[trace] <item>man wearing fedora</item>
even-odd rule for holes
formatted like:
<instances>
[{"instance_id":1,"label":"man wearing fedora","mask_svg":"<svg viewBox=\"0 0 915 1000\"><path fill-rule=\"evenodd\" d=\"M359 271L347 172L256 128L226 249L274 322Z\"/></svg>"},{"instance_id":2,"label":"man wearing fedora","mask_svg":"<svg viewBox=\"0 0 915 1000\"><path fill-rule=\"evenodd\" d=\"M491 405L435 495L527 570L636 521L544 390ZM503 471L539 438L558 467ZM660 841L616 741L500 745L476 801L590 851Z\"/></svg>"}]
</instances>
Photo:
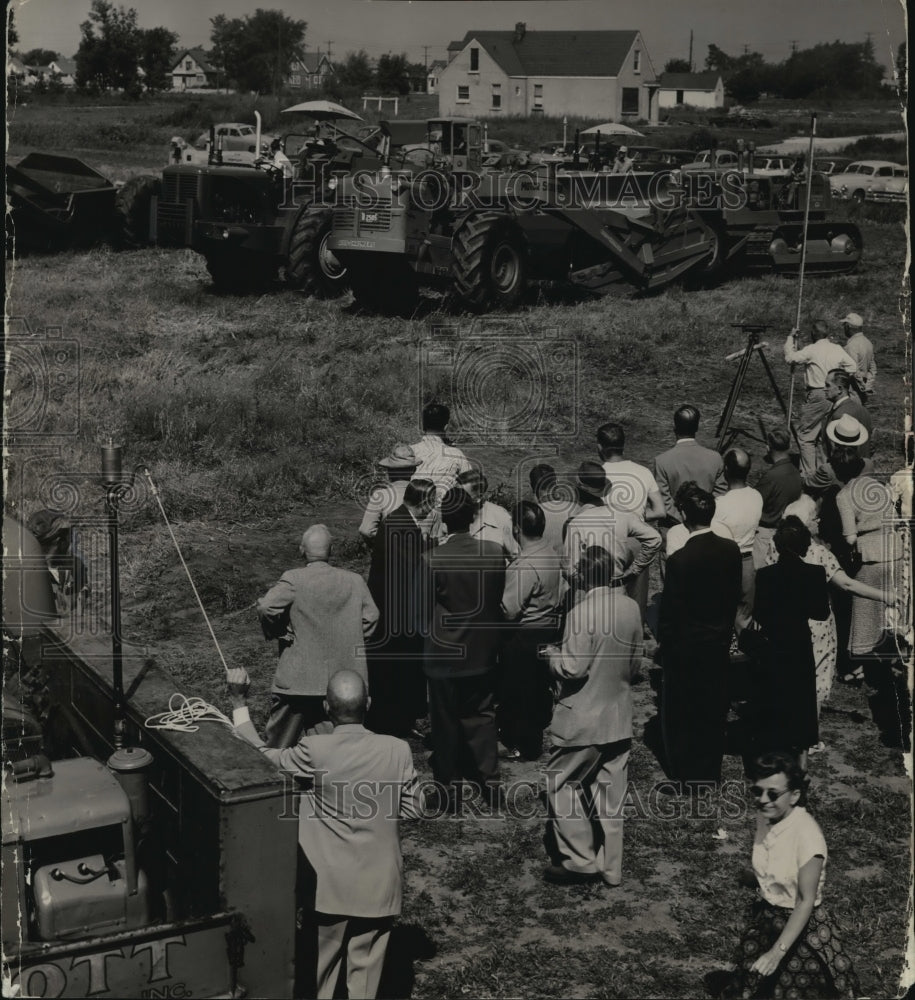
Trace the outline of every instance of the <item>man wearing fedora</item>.
<instances>
[{"instance_id":1,"label":"man wearing fedora","mask_svg":"<svg viewBox=\"0 0 915 1000\"><path fill-rule=\"evenodd\" d=\"M388 477L388 484L380 484L373 488L359 530L360 535L369 543L375 537L384 518L402 505L406 487L413 476L419 463L410 445L405 443L396 443L390 454L376 461L376 465L385 470Z\"/></svg>"},{"instance_id":2,"label":"man wearing fedora","mask_svg":"<svg viewBox=\"0 0 915 1000\"><path fill-rule=\"evenodd\" d=\"M784 343L784 356L786 363L803 365L805 388L805 398L799 412L795 427L800 455L800 472L805 481L813 478L817 467L816 442L824 419L830 411L830 404L825 392L826 375L834 369L841 369L855 376L858 364L842 348L828 339L828 328L825 322L817 321L814 325L811 344L799 349L795 341L800 331L793 329Z\"/></svg>"},{"instance_id":3,"label":"man wearing fedora","mask_svg":"<svg viewBox=\"0 0 915 1000\"><path fill-rule=\"evenodd\" d=\"M872 398L877 370L875 362L873 343L863 334L864 324L863 318L858 313L850 312L841 321L846 340L845 349L849 356L856 362L857 368L856 380L863 396L862 401L866 403Z\"/></svg>"},{"instance_id":4,"label":"man wearing fedora","mask_svg":"<svg viewBox=\"0 0 915 1000\"><path fill-rule=\"evenodd\" d=\"M567 523L562 570L564 576L571 584L576 576L576 567L586 549L591 546L597 546L608 552L612 558L612 578L610 586L619 586L627 584L649 565L661 546L661 534L632 512L610 508L605 501L611 487L602 465L591 460L580 463L577 476L577 486L580 512ZM633 559L634 541L638 546Z\"/></svg>"}]
</instances>

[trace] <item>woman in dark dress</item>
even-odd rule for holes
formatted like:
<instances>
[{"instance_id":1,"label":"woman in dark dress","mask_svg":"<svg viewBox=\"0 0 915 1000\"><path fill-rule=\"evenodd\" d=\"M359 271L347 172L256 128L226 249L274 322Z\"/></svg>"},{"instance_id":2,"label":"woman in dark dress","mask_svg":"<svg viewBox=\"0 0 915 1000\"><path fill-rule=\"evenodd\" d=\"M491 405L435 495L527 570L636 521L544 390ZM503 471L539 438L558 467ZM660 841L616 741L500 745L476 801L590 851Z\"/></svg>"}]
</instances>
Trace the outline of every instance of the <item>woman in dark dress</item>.
<instances>
[{"instance_id":1,"label":"woman in dark dress","mask_svg":"<svg viewBox=\"0 0 915 1000\"><path fill-rule=\"evenodd\" d=\"M760 749L791 748L797 755L801 767L806 770L808 748L819 742L817 712L815 662L807 619L826 620L830 611L827 578L823 567L802 562L811 541L810 531L797 517L789 516L779 524L773 540L780 559L775 565L763 568L757 573L754 618L765 637L759 711L758 736Z\"/></svg>"}]
</instances>

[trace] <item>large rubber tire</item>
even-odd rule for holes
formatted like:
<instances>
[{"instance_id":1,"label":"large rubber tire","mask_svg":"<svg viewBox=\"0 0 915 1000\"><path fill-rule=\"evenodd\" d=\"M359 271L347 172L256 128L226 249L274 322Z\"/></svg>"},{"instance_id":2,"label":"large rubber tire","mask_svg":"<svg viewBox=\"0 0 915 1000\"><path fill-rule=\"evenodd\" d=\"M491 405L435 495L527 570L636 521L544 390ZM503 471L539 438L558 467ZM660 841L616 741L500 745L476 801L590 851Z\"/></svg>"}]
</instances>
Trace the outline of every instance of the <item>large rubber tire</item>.
<instances>
[{"instance_id":1,"label":"large rubber tire","mask_svg":"<svg viewBox=\"0 0 915 1000\"><path fill-rule=\"evenodd\" d=\"M150 207L152 198L161 192L161 179L151 175L140 175L125 182L116 192L117 246L126 249L133 249L148 246L150 242Z\"/></svg>"},{"instance_id":2,"label":"large rubber tire","mask_svg":"<svg viewBox=\"0 0 915 1000\"><path fill-rule=\"evenodd\" d=\"M287 285L308 295L324 298L337 298L349 288L346 270L328 249L326 245L332 230L332 208L307 207L297 218L291 238L285 273Z\"/></svg>"},{"instance_id":3,"label":"large rubber tire","mask_svg":"<svg viewBox=\"0 0 915 1000\"><path fill-rule=\"evenodd\" d=\"M463 305L475 312L511 309L519 303L524 293L526 265L523 238L506 215L494 212L480 212L466 217L458 226L452 242L452 272L456 295Z\"/></svg>"},{"instance_id":4,"label":"large rubber tire","mask_svg":"<svg viewBox=\"0 0 915 1000\"><path fill-rule=\"evenodd\" d=\"M240 252L218 252L206 256L206 265L217 291L241 294L266 290L276 276L276 269L270 264L266 263L262 257Z\"/></svg>"},{"instance_id":5,"label":"large rubber tire","mask_svg":"<svg viewBox=\"0 0 915 1000\"><path fill-rule=\"evenodd\" d=\"M350 268L348 272L351 288L357 305L368 312L407 317L413 316L419 302L419 290L416 276L405 260L396 259L391 261L378 261L373 268L364 267Z\"/></svg>"}]
</instances>

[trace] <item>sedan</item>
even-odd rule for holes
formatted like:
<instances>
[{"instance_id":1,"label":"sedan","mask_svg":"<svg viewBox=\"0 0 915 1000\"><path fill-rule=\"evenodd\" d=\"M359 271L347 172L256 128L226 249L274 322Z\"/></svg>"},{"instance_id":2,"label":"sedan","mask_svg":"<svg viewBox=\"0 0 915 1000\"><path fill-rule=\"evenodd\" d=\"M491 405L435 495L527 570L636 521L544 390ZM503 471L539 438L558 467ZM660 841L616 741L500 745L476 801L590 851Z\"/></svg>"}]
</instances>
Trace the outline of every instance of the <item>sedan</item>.
<instances>
[{"instance_id":1,"label":"sedan","mask_svg":"<svg viewBox=\"0 0 915 1000\"><path fill-rule=\"evenodd\" d=\"M221 146L224 151L238 151L256 154L256 129L253 125L242 123L220 123L215 126L216 141L217 147ZM197 138L193 146L198 149L204 149L211 138L208 130ZM262 145L271 143L276 136L270 134L262 133L261 138Z\"/></svg>"},{"instance_id":2,"label":"sedan","mask_svg":"<svg viewBox=\"0 0 915 1000\"><path fill-rule=\"evenodd\" d=\"M860 203L866 200L873 201L906 202L908 187L908 169L904 165L886 161L870 160L853 162L841 173L831 175L829 179L833 196L841 200L850 200Z\"/></svg>"}]
</instances>

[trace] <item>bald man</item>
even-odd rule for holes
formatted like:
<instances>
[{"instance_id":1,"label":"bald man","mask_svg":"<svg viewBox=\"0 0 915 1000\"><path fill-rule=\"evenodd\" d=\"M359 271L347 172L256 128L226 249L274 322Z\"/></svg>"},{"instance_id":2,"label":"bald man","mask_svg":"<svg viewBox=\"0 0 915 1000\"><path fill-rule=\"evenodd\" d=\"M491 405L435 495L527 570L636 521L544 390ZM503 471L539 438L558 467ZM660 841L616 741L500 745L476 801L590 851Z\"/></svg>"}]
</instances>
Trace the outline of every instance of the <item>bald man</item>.
<instances>
[{"instance_id":1,"label":"bald man","mask_svg":"<svg viewBox=\"0 0 915 1000\"><path fill-rule=\"evenodd\" d=\"M341 964L345 963L347 991L351 999L376 997L391 927L401 908L403 866L399 834L399 818L418 818L422 811L417 777L408 745L399 738L372 733L362 725L371 702L362 675L347 669L330 676L323 705L333 731L304 736L291 748L280 750L267 747L253 728L246 704L247 678L244 670L231 670L228 677L235 730L283 771L311 783L303 794L299 814L300 873L298 898L307 918L313 911L314 921L306 921L304 933L311 936L311 952L317 942L316 984L304 980L300 995L333 998Z\"/></svg>"},{"instance_id":2,"label":"bald man","mask_svg":"<svg viewBox=\"0 0 915 1000\"><path fill-rule=\"evenodd\" d=\"M715 512L712 523L713 530L722 526L728 530L740 549L742 570L741 581L741 598L735 621L738 632L745 628L751 618L755 588L755 566L753 560L754 540L763 510L763 498L760 492L749 486L747 482L751 467L751 459L748 453L740 448L733 448L724 454L723 463L724 473L727 484L727 492L715 499Z\"/></svg>"},{"instance_id":3,"label":"bald man","mask_svg":"<svg viewBox=\"0 0 915 1000\"><path fill-rule=\"evenodd\" d=\"M334 541L325 524L315 524L304 532L299 548L306 564L286 572L257 604L257 611L266 639L279 639L279 660L271 691L271 710L265 731L267 745L273 748L293 747L306 730L324 718L324 695L330 677L339 670L351 669L367 680L364 642L376 626L380 614L362 576L329 564Z\"/></svg>"}]
</instances>

